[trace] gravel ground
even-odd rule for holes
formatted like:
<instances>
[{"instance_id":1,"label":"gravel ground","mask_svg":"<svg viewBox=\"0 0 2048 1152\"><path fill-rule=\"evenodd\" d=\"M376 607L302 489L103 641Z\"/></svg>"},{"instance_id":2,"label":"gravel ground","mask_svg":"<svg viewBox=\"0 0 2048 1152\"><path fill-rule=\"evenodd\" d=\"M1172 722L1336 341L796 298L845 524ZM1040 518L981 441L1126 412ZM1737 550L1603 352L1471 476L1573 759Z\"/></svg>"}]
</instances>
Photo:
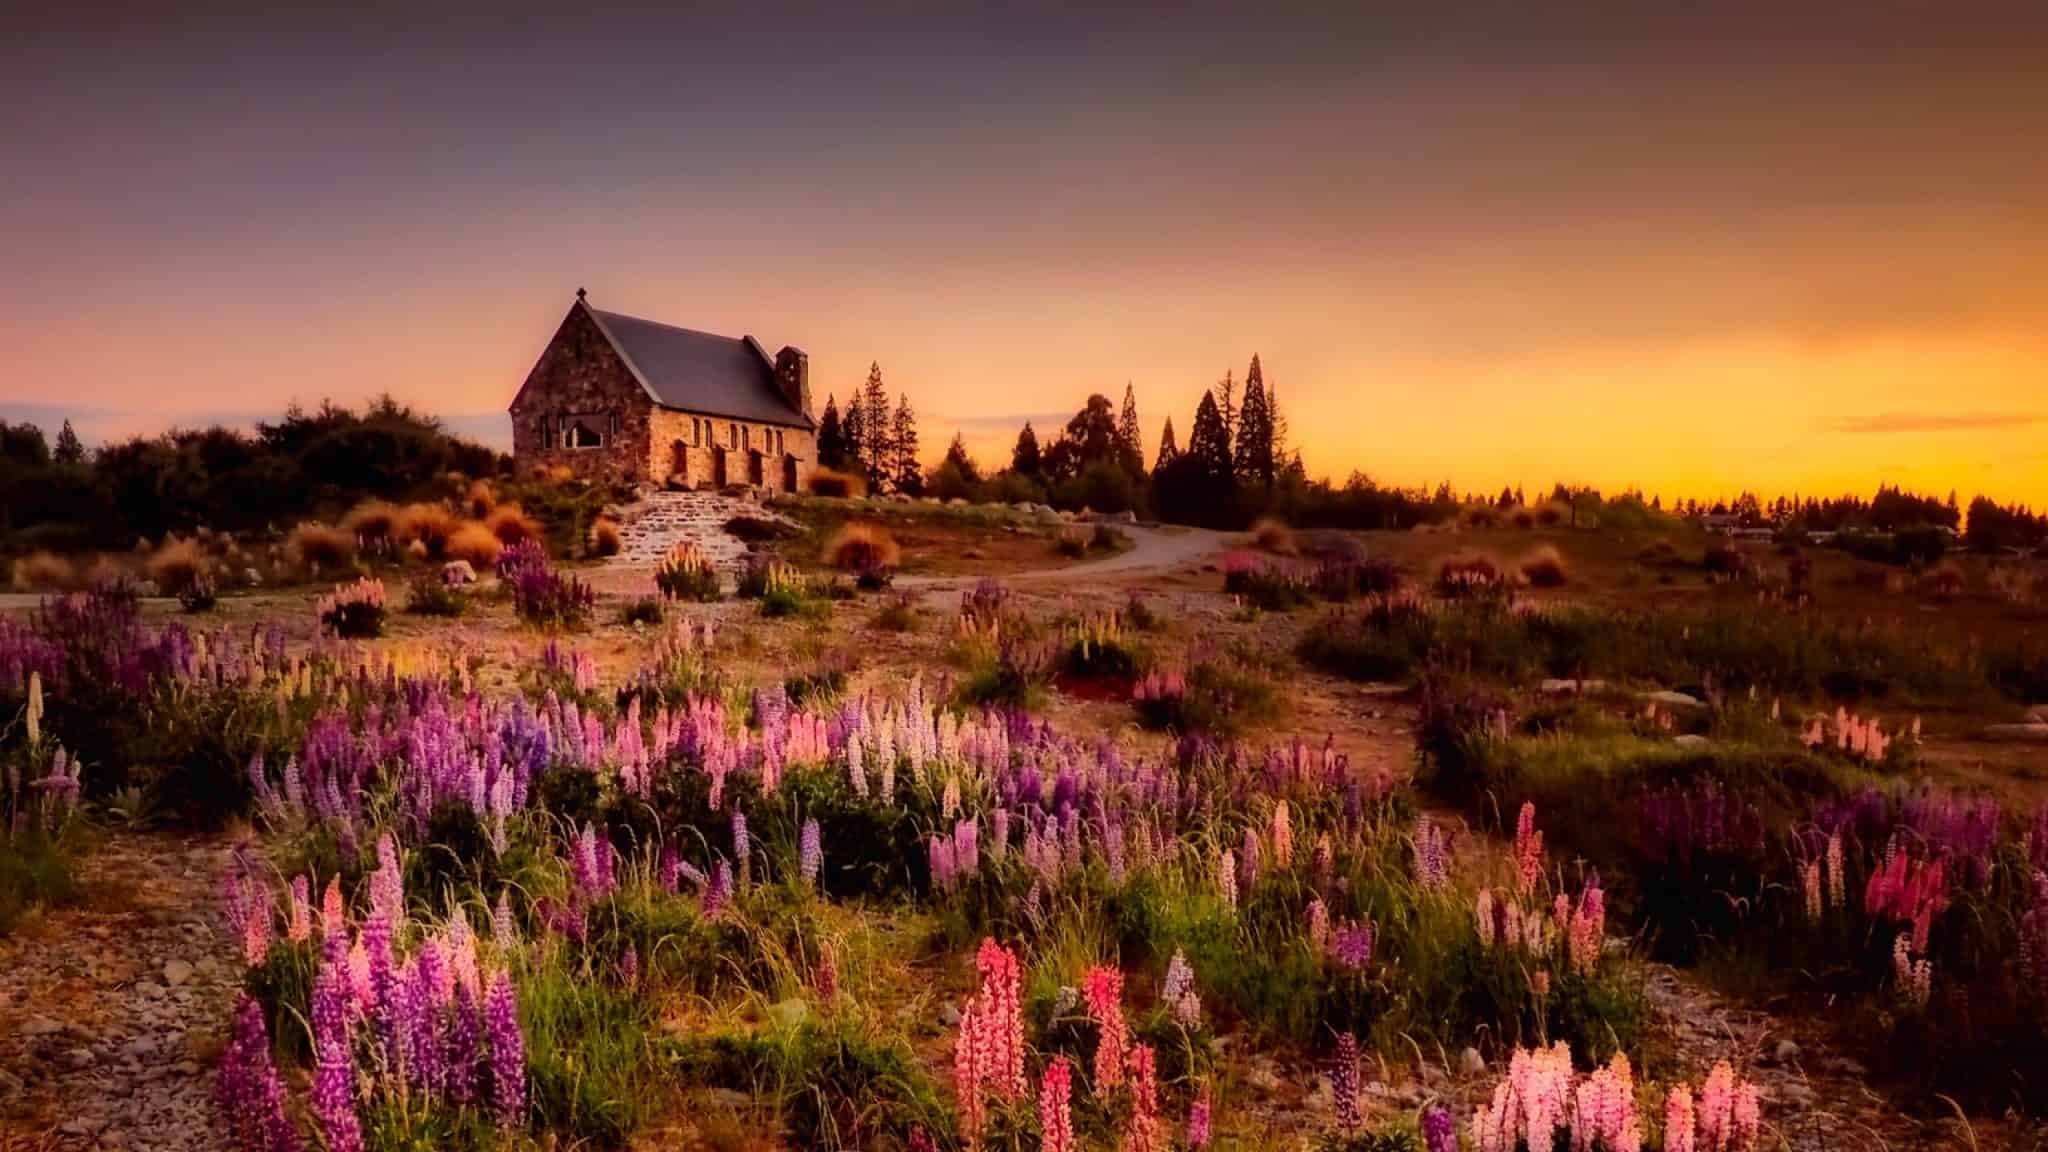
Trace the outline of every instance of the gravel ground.
<instances>
[{"instance_id":1,"label":"gravel ground","mask_svg":"<svg viewBox=\"0 0 2048 1152\"><path fill-rule=\"evenodd\" d=\"M232 854L222 843L118 834L90 854L84 867L85 906L59 910L22 925L0 944L0 1149L156 1149L165 1152L224 1152L228 1148L212 1102L214 1056L221 1047L240 964L218 918L218 891Z\"/></svg>"}]
</instances>

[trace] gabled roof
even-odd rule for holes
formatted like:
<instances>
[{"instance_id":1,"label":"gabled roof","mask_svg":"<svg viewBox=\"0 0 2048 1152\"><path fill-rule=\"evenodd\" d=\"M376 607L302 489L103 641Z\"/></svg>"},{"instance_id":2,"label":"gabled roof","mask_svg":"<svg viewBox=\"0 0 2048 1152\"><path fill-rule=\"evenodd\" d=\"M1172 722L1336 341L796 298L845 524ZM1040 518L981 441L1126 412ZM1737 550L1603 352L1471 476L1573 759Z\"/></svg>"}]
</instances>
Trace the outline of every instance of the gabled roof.
<instances>
[{"instance_id":1,"label":"gabled roof","mask_svg":"<svg viewBox=\"0 0 2048 1152\"><path fill-rule=\"evenodd\" d=\"M677 327L592 307L579 296L577 305L589 314L656 404L702 414L808 429L813 427L811 419L788 401L777 384L773 360L752 337L733 338Z\"/></svg>"}]
</instances>

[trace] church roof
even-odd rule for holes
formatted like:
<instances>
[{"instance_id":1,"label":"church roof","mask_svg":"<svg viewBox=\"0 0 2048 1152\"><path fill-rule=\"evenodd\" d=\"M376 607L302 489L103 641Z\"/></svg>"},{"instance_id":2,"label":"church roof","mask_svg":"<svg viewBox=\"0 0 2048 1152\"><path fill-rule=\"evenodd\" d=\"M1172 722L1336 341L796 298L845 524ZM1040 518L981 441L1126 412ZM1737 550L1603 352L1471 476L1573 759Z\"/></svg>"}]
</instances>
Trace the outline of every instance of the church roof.
<instances>
[{"instance_id":1,"label":"church roof","mask_svg":"<svg viewBox=\"0 0 2048 1152\"><path fill-rule=\"evenodd\" d=\"M810 418L789 402L778 385L772 359L752 336L729 337L683 328L592 307L579 296L578 306L585 309L656 403L671 408L708 415L808 429L813 426Z\"/></svg>"}]
</instances>

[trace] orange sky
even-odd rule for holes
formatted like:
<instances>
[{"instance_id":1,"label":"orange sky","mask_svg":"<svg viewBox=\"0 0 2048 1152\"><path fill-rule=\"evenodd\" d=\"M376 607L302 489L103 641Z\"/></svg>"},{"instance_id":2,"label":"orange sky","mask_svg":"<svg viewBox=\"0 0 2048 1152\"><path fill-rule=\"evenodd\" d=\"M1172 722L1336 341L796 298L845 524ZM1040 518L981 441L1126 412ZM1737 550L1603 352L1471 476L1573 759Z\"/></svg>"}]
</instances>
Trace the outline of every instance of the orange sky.
<instances>
[{"instance_id":1,"label":"orange sky","mask_svg":"<svg viewBox=\"0 0 2048 1152\"><path fill-rule=\"evenodd\" d=\"M1482 5L1459 17L1206 14L1157 25L1135 17L824 11L695 18L621 8L600 21L534 7L491 21L354 5L161 17L10 16L1 37L0 183L0 410L115 432L388 391L459 420L502 409L580 283L602 307L809 349L819 394L854 387L874 359L923 412L930 456L958 426L988 463L1004 456L1017 426L1135 383L1150 448L1169 413L1184 439L1199 390L1260 353L1312 473L1479 489L1562 480L1680 495L1867 492L1881 481L2048 505L2048 65L2042 18L1986 8L1932 19L1756 9L1605 19Z\"/></svg>"}]
</instances>

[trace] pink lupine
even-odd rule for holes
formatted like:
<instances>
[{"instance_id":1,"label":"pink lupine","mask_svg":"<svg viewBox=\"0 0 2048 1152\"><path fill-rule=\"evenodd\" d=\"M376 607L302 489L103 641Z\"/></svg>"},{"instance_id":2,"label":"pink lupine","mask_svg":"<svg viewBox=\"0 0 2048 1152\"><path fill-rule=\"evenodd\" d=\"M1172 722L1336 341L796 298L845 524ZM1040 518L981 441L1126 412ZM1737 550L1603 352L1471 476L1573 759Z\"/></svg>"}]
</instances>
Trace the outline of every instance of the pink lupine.
<instances>
[{"instance_id":1,"label":"pink lupine","mask_svg":"<svg viewBox=\"0 0 2048 1152\"><path fill-rule=\"evenodd\" d=\"M1713 1066L1701 1087L1696 1113L1699 1141L1707 1152L1725 1152L1732 1130L1734 1075L1728 1061L1720 1060Z\"/></svg>"},{"instance_id":2,"label":"pink lupine","mask_svg":"<svg viewBox=\"0 0 2048 1152\"><path fill-rule=\"evenodd\" d=\"M1751 1152L1756 1146L1760 1128L1760 1099L1757 1087L1745 1080L1735 1086L1732 1110L1732 1133L1729 1147L1732 1152Z\"/></svg>"},{"instance_id":3,"label":"pink lupine","mask_svg":"<svg viewBox=\"0 0 2048 1152\"><path fill-rule=\"evenodd\" d=\"M1123 1145L1124 1152L1159 1152L1161 1145L1161 1121L1158 1103L1154 1052L1149 1045L1139 1044L1131 1047L1128 1054L1129 1078L1133 1102Z\"/></svg>"},{"instance_id":4,"label":"pink lupine","mask_svg":"<svg viewBox=\"0 0 2048 1152\"><path fill-rule=\"evenodd\" d=\"M1020 1097L1027 1089L1024 1072L1024 1042L1021 1006L1021 966L1016 955L985 937L977 952L976 965L982 981L979 1004L990 1030L988 1074L999 1095L1005 1098Z\"/></svg>"},{"instance_id":5,"label":"pink lupine","mask_svg":"<svg viewBox=\"0 0 2048 1152\"><path fill-rule=\"evenodd\" d=\"M1524 801L1518 814L1515 847L1516 874L1519 890L1525 892L1532 891L1543 870L1543 834L1535 828L1536 811L1533 802Z\"/></svg>"},{"instance_id":6,"label":"pink lupine","mask_svg":"<svg viewBox=\"0 0 2048 1152\"><path fill-rule=\"evenodd\" d=\"M1284 798L1276 801L1271 818L1270 835L1273 860L1276 867L1284 870L1291 865L1293 841L1288 801Z\"/></svg>"},{"instance_id":7,"label":"pink lupine","mask_svg":"<svg viewBox=\"0 0 2048 1152\"><path fill-rule=\"evenodd\" d=\"M1329 917L1326 905L1320 898L1313 898L1307 907L1307 932L1311 949L1320 956L1325 950L1329 935Z\"/></svg>"},{"instance_id":8,"label":"pink lupine","mask_svg":"<svg viewBox=\"0 0 2048 1152\"><path fill-rule=\"evenodd\" d=\"M1689 1086L1679 1083L1671 1087L1666 1099L1664 1152L1697 1152L1695 1120L1692 1095Z\"/></svg>"},{"instance_id":9,"label":"pink lupine","mask_svg":"<svg viewBox=\"0 0 2048 1152\"><path fill-rule=\"evenodd\" d=\"M290 899L287 926L287 939L294 944L303 944L310 939L312 931L312 919L308 879L303 875L293 877L290 886Z\"/></svg>"},{"instance_id":10,"label":"pink lupine","mask_svg":"<svg viewBox=\"0 0 2048 1152\"><path fill-rule=\"evenodd\" d=\"M1209 1146L1211 1138L1211 1089L1205 1081L1197 1091L1189 1110L1186 1134L1186 1142L1189 1149L1198 1151Z\"/></svg>"},{"instance_id":11,"label":"pink lupine","mask_svg":"<svg viewBox=\"0 0 2048 1152\"><path fill-rule=\"evenodd\" d=\"M1231 850L1225 848L1218 859L1216 875L1219 893L1227 907L1233 908L1237 907L1239 894L1237 862Z\"/></svg>"},{"instance_id":12,"label":"pink lupine","mask_svg":"<svg viewBox=\"0 0 2048 1152\"><path fill-rule=\"evenodd\" d=\"M1590 975L1597 965L1604 945L1604 895L1596 877L1590 880L1582 895L1578 908L1572 913L1567 938L1567 950L1572 967L1581 975Z\"/></svg>"},{"instance_id":13,"label":"pink lupine","mask_svg":"<svg viewBox=\"0 0 2048 1152\"><path fill-rule=\"evenodd\" d=\"M1077 1146L1071 1115L1072 1068L1066 1056L1057 1056L1049 1063L1042 1077L1038 1101L1038 1116L1043 1139L1042 1152L1075 1152Z\"/></svg>"},{"instance_id":14,"label":"pink lupine","mask_svg":"<svg viewBox=\"0 0 2048 1152\"><path fill-rule=\"evenodd\" d=\"M1122 1083L1124 1054L1127 1041L1127 1031L1121 1007L1122 972L1114 967L1097 966L1088 970L1083 979L1082 992L1090 1017L1098 1026L1099 1034L1094 1070L1095 1089L1099 1093L1107 1092Z\"/></svg>"},{"instance_id":15,"label":"pink lupine","mask_svg":"<svg viewBox=\"0 0 2048 1152\"><path fill-rule=\"evenodd\" d=\"M961 1016L959 1034L956 1039L954 1059L955 1088L960 1116L961 1135L968 1149L977 1148L986 1123L985 1084L989 1058L986 1048L988 1030L980 1006L971 1000Z\"/></svg>"},{"instance_id":16,"label":"pink lupine","mask_svg":"<svg viewBox=\"0 0 2048 1152\"><path fill-rule=\"evenodd\" d=\"M339 936L346 930L346 914L338 876L331 878L324 892L321 915L321 929L324 936Z\"/></svg>"},{"instance_id":17,"label":"pink lupine","mask_svg":"<svg viewBox=\"0 0 2048 1152\"><path fill-rule=\"evenodd\" d=\"M1447 887L1449 879L1448 851L1442 831L1425 816L1418 816L1414 838L1415 871L1418 883L1425 891L1440 892Z\"/></svg>"},{"instance_id":18,"label":"pink lupine","mask_svg":"<svg viewBox=\"0 0 2048 1152\"><path fill-rule=\"evenodd\" d=\"M1359 1097L1359 1052L1355 1036L1348 1032L1339 1035L1330 1071L1333 1107L1338 1128L1347 1135L1358 1132L1362 1122Z\"/></svg>"}]
</instances>

